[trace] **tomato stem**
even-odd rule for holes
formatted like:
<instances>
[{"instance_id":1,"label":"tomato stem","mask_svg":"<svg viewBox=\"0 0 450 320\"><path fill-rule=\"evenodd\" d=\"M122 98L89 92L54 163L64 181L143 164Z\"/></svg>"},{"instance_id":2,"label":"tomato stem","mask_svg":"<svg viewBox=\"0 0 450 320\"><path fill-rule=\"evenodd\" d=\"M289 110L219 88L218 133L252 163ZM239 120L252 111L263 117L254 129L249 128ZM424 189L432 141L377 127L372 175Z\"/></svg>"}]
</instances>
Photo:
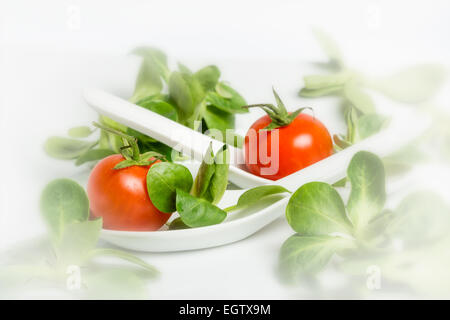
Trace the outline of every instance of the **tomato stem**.
<instances>
[{"instance_id":1,"label":"tomato stem","mask_svg":"<svg viewBox=\"0 0 450 320\"><path fill-rule=\"evenodd\" d=\"M264 128L264 130L272 130L280 127L287 126L305 109L312 109L308 107L300 108L295 111L291 113L288 112L282 101L274 89L273 88L273 93L277 102L277 106L270 104L252 104L241 107L244 108L253 108L255 107L260 108L265 111L272 121L269 125Z\"/></svg>"},{"instance_id":2,"label":"tomato stem","mask_svg":"<svg viewBox=\"0 0 450 320\"><path fill-rule=\"evenodd\" d=\"M139 161L140 159L140 152L138 144L137 138L126 134L121 131L105 126L96 122L93 122L93 125L98 128L107 132L120 136L129 145L126 145L120 148L120 153L127 159L129 159L130 157L126 151L126 150L131 149L131 156L131 160Z\"/></svg>"}]
</instances>

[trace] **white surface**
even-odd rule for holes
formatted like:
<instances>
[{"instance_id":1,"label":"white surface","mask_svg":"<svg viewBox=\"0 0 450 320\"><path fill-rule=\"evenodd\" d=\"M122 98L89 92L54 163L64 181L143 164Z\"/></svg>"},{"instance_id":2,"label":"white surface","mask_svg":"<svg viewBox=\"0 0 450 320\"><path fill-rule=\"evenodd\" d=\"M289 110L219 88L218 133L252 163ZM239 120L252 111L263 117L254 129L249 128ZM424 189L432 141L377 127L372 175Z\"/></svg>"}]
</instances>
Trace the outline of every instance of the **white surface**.
<instances>
[{"instance_id":1,"label":"white surface","mask_svg":"<svg viewBox=\"0 0 450 320\"><path fill-rule=\"evenodd\" d=\"M357 68L381 74L415 62L438 61L448 65L450 50L448 32L450 28L449 1L360 1L235 1L224 2L202 1L104 1L50 0L38 1L10 0L1 2L1 104L0 126L2 141L0 192L0 246L4 247L44 231L37 205L42 186L57 177L86 178L89 168L75 168L72 163L49 159L43 154L42 145L49 134L64 135L68 127L90 123L97 115L84 104L81 94L83 87L99 87L130 94L138 61L130 56L130 66L125 70L116 62L127 54L132 47L141 44L153 44L167 51L173 63L179 60L194 68L210 63L217 63L225 79L238 89L250 103L272 100L271 86L275 85L288 106L312 105L320 119L335 133L343 131L343 124L331 121L340 114L337 108L330 109L334 99L303 100L294 96L309 68L305 61L318 60L324 55L313 39L308 26L314 25L323 27L336 37L349 61ZM297 291L281 286L274 274L280 246L293 232L282 217L247 239L231 245L192 252L137 254L159 268L162 273L160 280L149 285L151 298L288 298L301 297ZM433 187L438 188L449 180L441 179L440 168L432 168L424 178L434 177ZM80 25L74 24L74 8L80 11ZM371 23L374 9L378 9L379 23ZM119 79L117 75L128 71L131 76Z\"/></svg>"}]
</instances>

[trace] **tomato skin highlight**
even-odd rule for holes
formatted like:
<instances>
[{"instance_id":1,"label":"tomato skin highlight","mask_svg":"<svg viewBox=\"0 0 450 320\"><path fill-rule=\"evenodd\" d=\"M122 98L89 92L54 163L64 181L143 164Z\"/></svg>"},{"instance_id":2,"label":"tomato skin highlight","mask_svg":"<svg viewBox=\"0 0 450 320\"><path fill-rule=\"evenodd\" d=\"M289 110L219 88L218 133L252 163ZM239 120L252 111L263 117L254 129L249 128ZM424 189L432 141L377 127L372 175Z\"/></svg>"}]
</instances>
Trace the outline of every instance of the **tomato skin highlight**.
<instances>
[{"instance_id":1,"label":"tomato skin highlight","mask_svg":"<svg viewBox=\"0 0 450 320\"><path fill-rule=\"evenodd\" d=\"M332 139L326 127L317 119L307 114L300 113L289 125L277 128L279 136L278 141L275 141L276 145L272 146L272 132L268 131L266 136L260 136L259 132L272 122L271 118L267 115L260 118L250 127L246 135L244 144L246 167L251 173L264 178L272 180L277 180L304 168L329 156L333 153L333 146ZM276 172L268 175L261 172L264 168L266 169L272 166L278 168ZM278 159L269 159L272 157L271 150L279 150ZM260 151L266 152L268 159L261 159ZM256 134L251 135L252 129Z\"/></svg>"},{"instance_id":2,"label":"tomato skin highlight","mask_svg":"<svg viewBox=\"0 0 450 320\"><path fill-rule=\"evenodd\" d=\"M117 164L124 160L124 156L116 154L106 157L95 166L90 175L87 188L88 197L90 202L90 210L92 218L103 217L103 228L112 230L135 231L154 231L159 229L164 225L171 215L170 213L164 213L160 211L154 206L149 197L147 190L146 178L148 170L152 166L133 166L121 169L113 169Z\"/></svg>"}]
</instances>

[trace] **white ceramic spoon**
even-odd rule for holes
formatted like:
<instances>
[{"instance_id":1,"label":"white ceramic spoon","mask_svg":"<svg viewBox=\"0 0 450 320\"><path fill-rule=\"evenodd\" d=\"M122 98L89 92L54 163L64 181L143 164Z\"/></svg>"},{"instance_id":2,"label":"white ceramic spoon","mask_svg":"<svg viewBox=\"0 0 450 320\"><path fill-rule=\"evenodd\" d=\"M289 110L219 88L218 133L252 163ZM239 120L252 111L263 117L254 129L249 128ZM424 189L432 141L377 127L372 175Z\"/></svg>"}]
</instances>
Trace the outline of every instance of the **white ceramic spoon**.
<instances>
[{"instance_id":1,"label":"white ceramic spoon","mask_svg":"<svg viewBox=\"0 0 450 320\"><path fill-rule=\"evenodd\" d=\"M314 181L333 183L345 177L348 164L355 153L362 150L373 152L381 157L386 156L420 135L429 125L430 119L419 114L411 112L402 112L394 117L387 128L376 134L348 148L310 166L277 181L273 181L257 177L239 168L243 156L241 150L235 148L231 148L230 180L239 186L246 187L252 187L265 184L281 185L292 191L306 183ZM198 249L221 245L237 241L247 237L259 230L283 214L288 201L287 197L265 207L263 202L262 207L254 212L242 212L238 211L229 215L223 223L206 227L181 230L148 232L137 232L102 230L102 239L128 249L153 252L176 251ZM168 119L120 98L99 90L86 90L84 94L86 101L98 112L167 144L180 150L191 151L195 159L201 161L204 152L211 141L216 151L223 144L217 141ZM238 198L246 190L229 190L225 194L219 206L224 207L235 204ZM186 139L177 142L173 137L173 130L180 130ZM189 144L194 140L201 143Z\"/></svg>"},{"instance_id":2,"label":"white ceramic spoon","mask_svg":"<svg viewBox=\"0 0 450 320\"><path fill-rule=\"evenodd\" d=\"M196 160L201 162L205 152L211 142L214 152L224 145L221 142L160 115L115 96L100 90L92 89L86 89L84 92L84 97L88 104L98 112L116 121L145 134L187 155ZM229 180L238 186L243 188L247 188L271 183L271 180L265 179L254 175L242 169L242 165L245 163L242 150L229 146L230 158L230 165Z\"/></svg>"}]
</instances>

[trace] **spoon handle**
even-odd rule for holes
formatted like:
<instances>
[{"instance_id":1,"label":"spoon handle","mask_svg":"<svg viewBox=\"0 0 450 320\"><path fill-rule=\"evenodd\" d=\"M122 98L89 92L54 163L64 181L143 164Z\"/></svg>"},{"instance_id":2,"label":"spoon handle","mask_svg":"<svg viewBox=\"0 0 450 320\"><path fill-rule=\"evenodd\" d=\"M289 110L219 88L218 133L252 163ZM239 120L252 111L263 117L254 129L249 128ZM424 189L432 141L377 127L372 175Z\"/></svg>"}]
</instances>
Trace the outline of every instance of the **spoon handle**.
<instances>
[{"instance_id":1,"label":"spoon handle","mask_svg":"<svg viewBox=\"0 0 450 320\"><path fill-rule=\"evenodd\" d=\"M158 114L113 95L98 89L84 89L84 97L87 103L94 109L101 114L129 127L145 134L196 160L201 161L210 143L212 143L213 150L215 151L222 147L223 143L218 141ZM235 164L243 154L230 145L229 148L231 165Z\"/></svg>"}]
</instances>

